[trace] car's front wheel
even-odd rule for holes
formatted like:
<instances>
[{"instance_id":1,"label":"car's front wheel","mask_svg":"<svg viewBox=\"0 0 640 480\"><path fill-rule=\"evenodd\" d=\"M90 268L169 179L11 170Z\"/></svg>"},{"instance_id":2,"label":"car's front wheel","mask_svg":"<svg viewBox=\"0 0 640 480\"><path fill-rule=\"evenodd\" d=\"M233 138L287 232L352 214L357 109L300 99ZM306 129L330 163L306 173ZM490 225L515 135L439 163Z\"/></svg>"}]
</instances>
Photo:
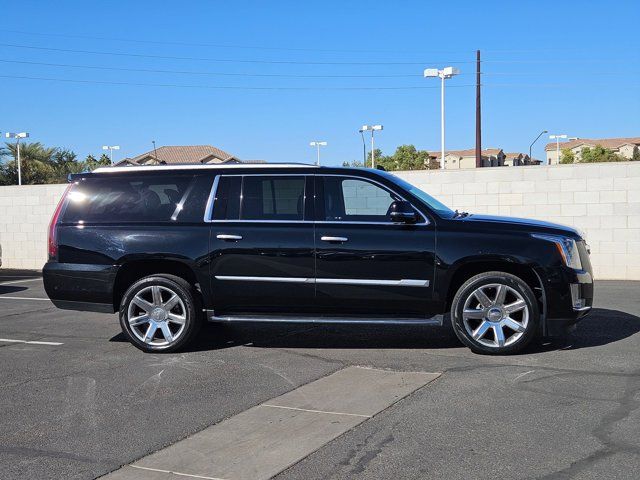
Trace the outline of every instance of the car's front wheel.
<instances>
[{"instance_id":1,"label":"car's front wheel","mask_svg":"<svg viewBox=\"0 0 640 480\"><path fill-rule=\"evenodd\" d=\"M201 321L201 309L198 302L198 296L193 286L180 277L169 275L153 275L142 279L133 284L124 295L120 307L120 321L122 329L132 343L141 350L148 352L171 352L179 349L191 341L199 329Z\"/></svg>"},{"instance_id":2,"label":"car's front wheel","mask_svg":"<svg viewBox=\"0 0 640 480\"><path fill-rule=\"evenodd\" d=\"M539 323L539 307L533 292L526 282L516 276L503 272L485 272L471 278L460 287L452 302L452 324L457 337L474 352L489 354L510 354L521 350L535 337Z\"/></svg>"}]
</instances>

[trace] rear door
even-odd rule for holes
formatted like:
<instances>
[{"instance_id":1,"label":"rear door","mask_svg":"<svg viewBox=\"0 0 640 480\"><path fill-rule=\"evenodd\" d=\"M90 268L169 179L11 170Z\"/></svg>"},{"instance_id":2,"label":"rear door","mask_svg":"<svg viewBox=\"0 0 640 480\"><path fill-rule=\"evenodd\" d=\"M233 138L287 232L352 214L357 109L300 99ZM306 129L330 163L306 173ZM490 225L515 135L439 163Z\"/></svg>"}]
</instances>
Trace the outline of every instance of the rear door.
<instances>
[{"instance_id":1,"label":"rear door","mask_svg":"<svg viewBox=\"0 0 640 480\"><path fill-rule=\"evenodd\" d=\"M210 270L212 286L214 311L216 316L277 314L287 313L292 315L312 312L314 305L314 229L311 210L313 206L313 178L304 175L260 174L256 175L219 175L215 181L213 199L207 218L211 220L211 263Z\"/></svg>"},{"instance_id":2,"label":"rear door","mask_svg":"<svg viewBox=\"0 0 640 480\"><path fill-rule=\"evenodd\" d=\"M400 195L389 188L370 179L343 175L316 175L316 182L316 287L316 303L323 313L334 315L363 315L399 318L406 317L428 318L437 313L438 307L433 301L433 290L435 247L435 231L433 223L421 213L419 223L410 225L392 222L388 213L389 207L393 201L403 199Z\"/></svg>"}]
</instances>

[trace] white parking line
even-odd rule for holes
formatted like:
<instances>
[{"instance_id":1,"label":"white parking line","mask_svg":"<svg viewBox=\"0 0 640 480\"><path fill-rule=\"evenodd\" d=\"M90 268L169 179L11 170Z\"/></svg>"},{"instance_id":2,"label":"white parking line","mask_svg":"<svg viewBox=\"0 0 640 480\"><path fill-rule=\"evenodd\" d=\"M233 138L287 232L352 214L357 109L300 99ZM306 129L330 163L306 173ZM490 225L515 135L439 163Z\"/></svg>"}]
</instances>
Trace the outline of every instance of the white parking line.
<instances>
[{"instance_id":1,"label":"white parking line","mask_svg":"<svg viewBox=\"0 0 640 480\"><path fill-rule=\"evenodd\" d=\"M265 407L285 409L315 413L329 414L334 415L340 415L353 416L367 418L371 418L371 415L358 414L352 413L334 412L330 411L316 410L300 408L287 406L283 406L263 403L259 406Z\"/></svg>"},{"instance_id":2,"label":"white parking line","mask_svg":"<svg viewBox=\"0 0 640 480\"><path fill-rule=\"evenodd\" d=\"M47 301L51 301L47 298L29 297L22 297L8 296L0 295L0 299L17 300L26 300Z\"/></svg>"},{"instance_id":3,"label":"white parking line","mask_svg":"<svg viewBox=\"0 0 640 480\"><path fill-rule=\"evenodd\" d=\"M129 465L129 467L134 468L156 472L163 473L173 474L174 475L187 477L194 478L209 480L226 480L217 477L213 477L197 475L189 474L173 471L144 467L133 465Z\"/></svg>"},{"instance_id":4,"label":"white parking line","mask_svg":"<svg viewBox=\"0 0 640 480\"><path fill-rule=\"evenodd\" d=\"M59 342L37 341L31 341L15 339L10 339L0 338L0 342L9 343L20 343L27 344L42 345L59 346L64 344Z\"/></svg>"},{"instance_id":5,"label":"white parking line","mask_svg":"<svg viewBox=\"0 0 640 480\"><path fill-rule=\"evenodd\" d=\"M41 280L40 276L35 278L31 278L19 280L15 280L6 282L0 282L0 286L4 285L8 285L12 284L28 282L37 281Z\"/></svg>"}]
</instances>

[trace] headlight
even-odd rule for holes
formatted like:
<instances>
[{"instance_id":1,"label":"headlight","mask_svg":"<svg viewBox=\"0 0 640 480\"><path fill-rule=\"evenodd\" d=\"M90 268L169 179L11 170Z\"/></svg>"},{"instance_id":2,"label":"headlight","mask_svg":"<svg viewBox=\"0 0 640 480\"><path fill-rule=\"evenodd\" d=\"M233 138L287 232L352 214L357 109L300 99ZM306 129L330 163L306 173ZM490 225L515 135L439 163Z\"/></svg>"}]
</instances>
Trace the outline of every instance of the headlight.
<instances>
[{"instance_id":1,"label":"headlight","mask_svg":"<svg viewBox=\"0 0 640 480\"><path fill-rule=\"evenodd\" d=\"M582 268L580 257L576 242L571 238L561 236L537 234L532 234L533 237L552 242L555 244L565 264L569 267L580 271Z\"/></svg>"}]
</instances>

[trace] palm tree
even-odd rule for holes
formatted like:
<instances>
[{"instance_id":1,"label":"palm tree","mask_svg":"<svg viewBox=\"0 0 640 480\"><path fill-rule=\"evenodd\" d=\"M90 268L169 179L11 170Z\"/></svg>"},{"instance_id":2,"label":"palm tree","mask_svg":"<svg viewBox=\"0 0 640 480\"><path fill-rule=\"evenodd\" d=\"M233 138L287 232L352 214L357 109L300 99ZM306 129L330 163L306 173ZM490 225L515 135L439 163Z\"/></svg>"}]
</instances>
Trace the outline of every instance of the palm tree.
<instances>
[{"instance_id":1,"label":"palm tree","mask_svg":"<svg viewBox=\"0 0 640 480\"><path fill-rule=\"evenodd\" d=\"M44 147L39 141L32 143L23 143L20 145L21 175L23 184L31 184L54 183L58 181L55 168L52 164L52 156L55 154L57 149ZM6 143L0 154L0 156L12 158L4 162L0 167L0 183L7 185L17 184L18 180L17 161L17 145L12 143Z\"/></svg>"}]
</instances>

